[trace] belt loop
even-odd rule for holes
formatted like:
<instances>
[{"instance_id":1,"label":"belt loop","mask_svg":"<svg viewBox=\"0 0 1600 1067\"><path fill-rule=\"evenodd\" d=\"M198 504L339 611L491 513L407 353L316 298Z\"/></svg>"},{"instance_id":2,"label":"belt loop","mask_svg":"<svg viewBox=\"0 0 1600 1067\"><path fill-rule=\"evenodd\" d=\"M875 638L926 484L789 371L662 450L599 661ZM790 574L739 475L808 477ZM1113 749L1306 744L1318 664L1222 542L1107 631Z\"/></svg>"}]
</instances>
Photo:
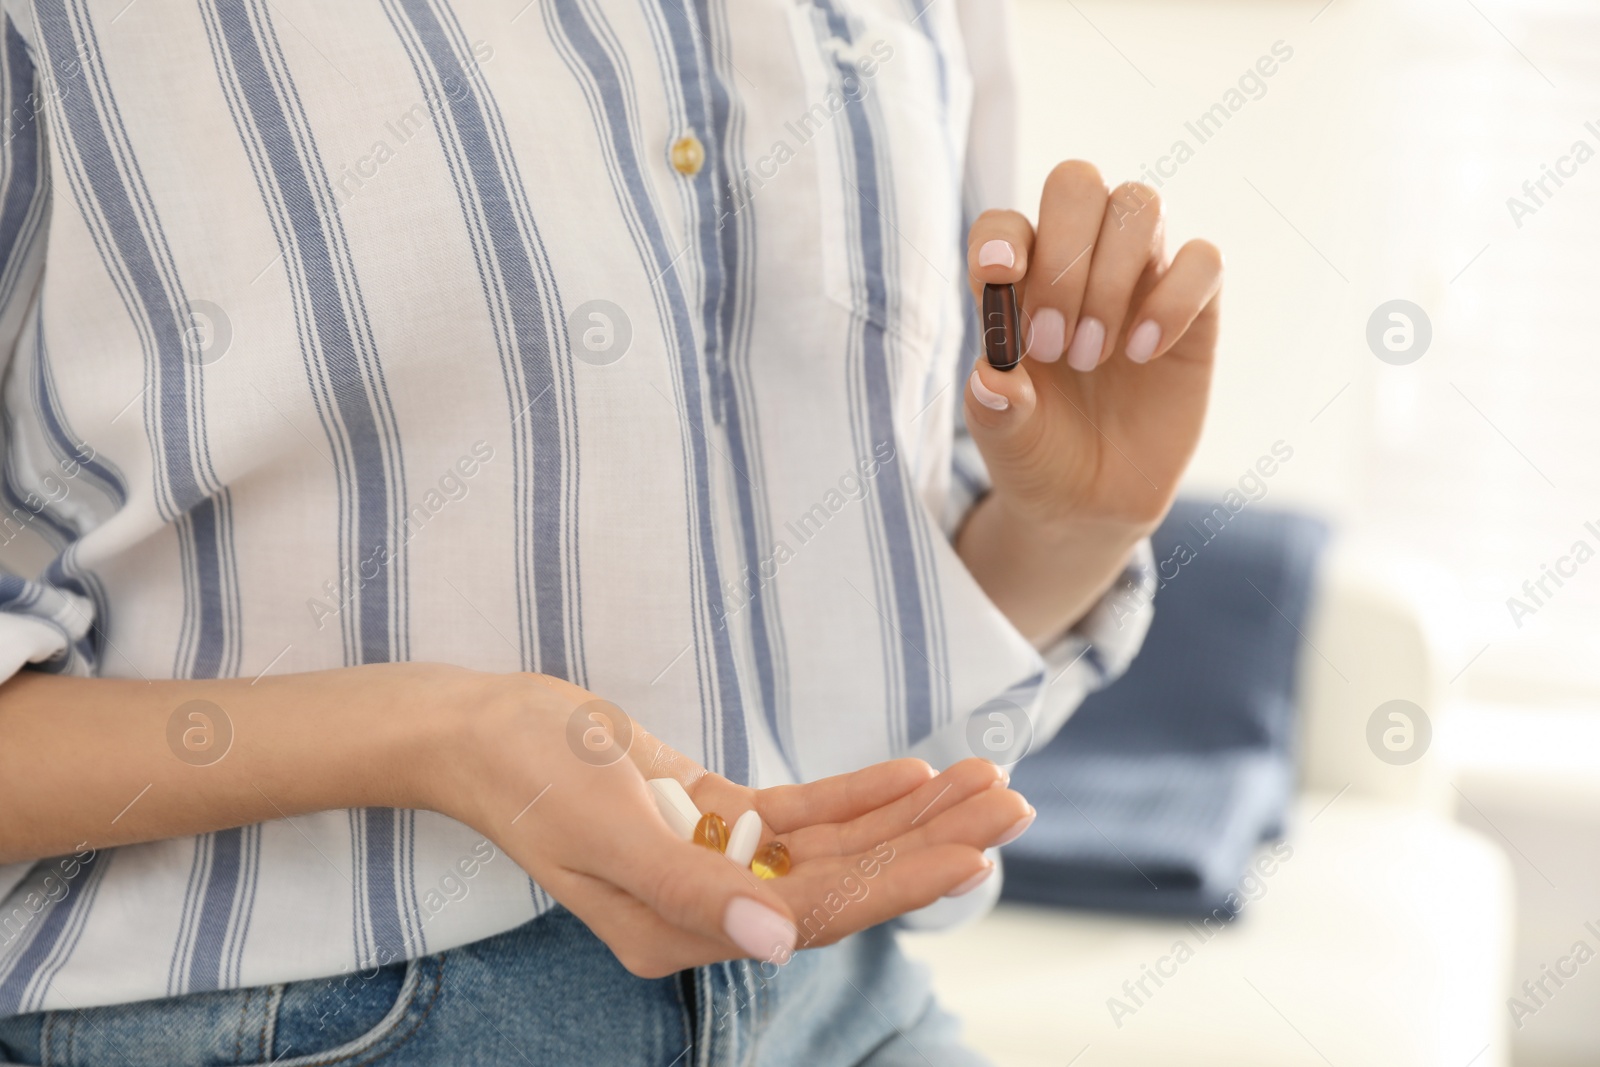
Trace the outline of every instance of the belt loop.
<instances>
[{"instance_id":1,"label":"belt loop","mask_svg":"<svg viewBox=\"0 0 1600 1067\"><path fill-rule=\"evenodd\" d=\"M685 969L676 975L679 996L684 1012L684 1029L687 1045L669 1067L700 1067L704 1060L707 1041L706 1013L703 1009L704 998L699 989L701 977L700 969Z\"/></svg>"}]
</instances>

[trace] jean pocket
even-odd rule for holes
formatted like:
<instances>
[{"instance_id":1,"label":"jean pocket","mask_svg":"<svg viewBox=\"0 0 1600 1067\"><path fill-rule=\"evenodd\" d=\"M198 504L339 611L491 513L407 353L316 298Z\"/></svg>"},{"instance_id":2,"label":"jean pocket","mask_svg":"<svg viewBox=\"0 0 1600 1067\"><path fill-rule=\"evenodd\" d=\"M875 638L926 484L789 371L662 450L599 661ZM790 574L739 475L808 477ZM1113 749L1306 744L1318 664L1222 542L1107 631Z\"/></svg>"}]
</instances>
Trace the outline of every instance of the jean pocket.
<instances>
[{"instance_id":1,"label":"jean pocket","mask_svg":"<svg viewBox=\"0 0 1600 1067\"><path fill-rule=\"evenodd\" d=\"M287 985L278 1000L269 1067L356 1067L384 1062L414 1036L426 1018L440 989L443 962L435 956L372 970Z\"/></svg>"},{"instance_id":2,"label":"jean pocket","mask_svg":"<svg viewBox=\"0 0 1600 1067\"><path fill-rule=\"evenodd\" d=\"M363 972L281 985L192 994L168 999L33 1014L0 1021L0 1067L234 1067L309 1067L316 1064L349 1067L382 1062L416 1033L438 993L442 964L435 956Z\"/></svg>"},{"instance_id":3,"label":"jean pocket","mask_svg":"<svg viewBox=\"0 0 1600 1067\"><path fill-rule=\"evenodd\" d=\"M33 1013L8 1019L0 1026L0 1047L6 1067L97 1067L111 1063L123 1067L173 1067L175 1063L227 1067L269 1057L271 1026L280 986L198 993L165 999Z\"/></svg>"}]
</instances>

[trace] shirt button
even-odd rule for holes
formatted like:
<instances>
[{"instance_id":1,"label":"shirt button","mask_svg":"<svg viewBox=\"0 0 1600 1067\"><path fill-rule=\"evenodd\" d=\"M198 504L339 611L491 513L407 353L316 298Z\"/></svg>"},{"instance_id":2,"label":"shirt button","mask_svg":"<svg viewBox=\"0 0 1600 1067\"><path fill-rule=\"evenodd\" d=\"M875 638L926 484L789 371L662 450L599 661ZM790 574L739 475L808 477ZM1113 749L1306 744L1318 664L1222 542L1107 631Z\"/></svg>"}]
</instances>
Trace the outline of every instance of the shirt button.
<instances>
[{"instance_id":1,"label":"shirt button","mask_svg":"<svg viewBox=\"0 0 1600 1067\"><path fill-rule=\"evenodd\" d=\"M692 177L698 174L704 165L705 151L703 144L692 132L680 138L672 144L669 155L672 166L682 175Z\"/></svg>"}]
</instances>

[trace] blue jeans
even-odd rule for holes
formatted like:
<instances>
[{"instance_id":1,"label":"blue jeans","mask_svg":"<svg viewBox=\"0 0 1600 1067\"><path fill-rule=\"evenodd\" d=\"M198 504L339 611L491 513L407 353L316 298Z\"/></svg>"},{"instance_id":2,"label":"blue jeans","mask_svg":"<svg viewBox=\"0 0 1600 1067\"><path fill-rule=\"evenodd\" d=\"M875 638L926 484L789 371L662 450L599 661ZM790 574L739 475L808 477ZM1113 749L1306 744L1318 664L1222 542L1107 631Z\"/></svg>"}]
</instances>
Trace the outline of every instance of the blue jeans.
<instances>
[{"instance_id":1,"label":"blue jeans","mask_svg":"<svg viewBox=\"0 0 1600 1067\"><path fill-rule=\"evenodd\" d=\"M985 1061L958 1044L958 1023L932 999L925 971L902 956L888 927L870 929L831 947L800 952L783 968L743 961L714 965L654 981L630 976L598 939L565 909L558 908L519 928L483 941L401 964L338 977L80 1010L37 1013L0 1020L0 1055L4 1063L50 1067L292 1067L296 1065L478 1067L567 1065L683 1067L737 1065L869 1065L875 1067L982 1065Z\"/></svg>"}]
</instances>

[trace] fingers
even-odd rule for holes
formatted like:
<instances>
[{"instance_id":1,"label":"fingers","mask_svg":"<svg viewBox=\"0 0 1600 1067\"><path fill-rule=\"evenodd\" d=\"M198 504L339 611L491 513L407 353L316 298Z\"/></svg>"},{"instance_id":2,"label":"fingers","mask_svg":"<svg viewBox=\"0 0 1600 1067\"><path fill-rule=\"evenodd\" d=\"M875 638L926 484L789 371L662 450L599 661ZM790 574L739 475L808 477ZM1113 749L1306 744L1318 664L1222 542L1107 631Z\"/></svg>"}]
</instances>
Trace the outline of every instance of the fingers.
<instances>
[{"instance_id":1,"label":"fingers","mask_svg":"<svg viewBox=\"0 0 1600 1067\"><path fill-rule=\"evenodd\" d=\"M992 870L992 864L979 849L953 843L907 849L882 841L874 849L858 855L820 859L797 866L789 876L770 883L795 920L793 949L819 947L933 902ZM672 926L648 904L596 877L566 871L557 883L546 886L608 945L626 969L640 977L657 979L680 970L753 953L730 949L725 938L709 938ZM782 964L790 957L786 951L758 957Z\"/></svg>"},{"instance_id":2,"label":"fingers","mask_svg":"<svg viewBox=\"0 0 1600 1067\"><path fill-rule=\"evenodd\" d=\"M999 285L1020 283L1028 276L1035 237L1033 226L1026 216L1014 211L990 210L979 216L970 231L968 255L969 284L974 300L980 300L983 287L989 284ZM983 384L975 377L968 391L993 410L1004 410L1003 396L993 391L985 392ZM1024 356L1032 352L1036 327L1024 304L1017 309L1024 341ZM1020 398L1011 397L1013 416ZM986 361L979 360L979 366L987 366ZM997 383L1004 384L1006 379L998 379Z\"/></svg>"},{"instance_id":3,"label":"fingers","mask_svg":"<svg viewBox=\"0 0 1600 1067\"><path fill-rule=\"evenodd\" d=\"M1164 355L1174 342L1184 335L1198 316L1216 297L1221 288L1223 273L1223 260L1220 251L1208 241L1192 240L1180 248L1166 272L1146 296L1138 310L1131 318L1131 326L1124 344L1124 354L1134 363L1144 363Z\"/></svg>"},{"instance_id":4,"label":"fingers","mask_svg":"<svg viewBox=\"0 0 1600 1067\"><path fill-rule=\"evenodd\" d=\"M1020 446L1017 436L1038 432L1030 417L1037 407L1038 399L1037 389L1025 360L1010 371L1000 371L981 358L976 361L967 382L964 398L964 411L968 426L986 448Z\"/></svg>"},{"instance_id":5,"label":"fingers","mask_svg":"<svg viewBox=\"0 0 1600 1067\"><path fill-rule=\"evenodd\" d=\"M1153 189L1136 183L1125 183L1109 198L1096 242L1079 321L1067 351L1067 365L1080 372L1091 371L1115 350L1141 278L1161 254L1162 222L1160 199Z\"/></svg>"},{"instance_id":6,"label":"fingers","mask_svg":"<svg viewBox=\"0 0 1600 1067\"><path fill-rule=\"evenodd\" d=\"M658 836L632 835L626 845L635 851L630 862L595 869L615 871L609 876L617 887L633 896L670 926L734 948L734 954L760 959L783 958L795 947L793 917L769 883L736 866L719 852L689 844L662 829Z\"/></svg>"},{"instance_id":7,"label":"fingers","mask_svg":"<svg viewBox=\"0 0 1600 1067\"><path fill-rule=\"evenodd\" d=\"M609 831L585 842L581 870L565 866L541 876L548 888L601 937L634 975L655 977L704 962L743 956L782 962L797 947L826 943L935 900L990 869L981 851L1005 837L1030 810L1020 796L1004 788L1005 772L988 761L969 758L931 779L925 762L901 759L808 785L752 793L770 826L785 827L816 814L851 817L844 823L799 826L784 836L796 863L787 877L765 882L715 852L683 843L658 818L640 780L591 795L589 817ZM711 774L698 784L739 789ZM841 901L849 901L849 917L838 917Z\"/></svg>"},{"instance_id":8,"label":"fingers","mask_svg":"<svg viewBox=\"0 0 1600 1067\"><path fill-rule=\"evenodd\" d=\"M633 973L652 973L667 962L682 964L685 952L697 959L743 955L760 959L781 958L795 947L795 917L781 902L806 899L801 893L823 872L842 873L849 858L944 812L977 792L1004 780L1003 773L987 760L966 760L936 778L924 761L903 758L805 785L777 787L748 795L770 831L787 834L791 855L806 858L794 871L806 876L765 882L710 850L687 848L655 818L633 813L607 840L593 842L584 867L604 874L620 897L632 900L670 932L633 951L602 934ZM862 928L900 912L882 910L885 903L914 897L931 901L984 868L980 852L1013 812L992 801L928 839L944 860L933 865L927 884L879 895L879 904L859 911ZM701 808L711 811L745 799L743 789L705 771L652 738L648 746L634 746L635 762L656 777L665 772L686 782ZM616 925L618 907L599 911L596 921ZM636 917L633 924L662 934L655 924ZM909 870L922 870L928 862L920 858ZM650 800L642 794L633 803L641 807ZM818 857L826 864L820 873L814 864Z\"/></svg>"},{"instance_id":9,"label":"fingers","mask_svg":"<svg viewBox=\"0 0 1600 1067\"><path fill-rule=\"evenodd\" d=\"M947 844L915 849L901 849L890 843L882 843L874 849L858 856L814 862L777 883L797 922L798 945L803 948L829 945L853 933L930 904L993 866L980 849L962 845Z\"/></svg>"},{"instance_id":10,"label":"fingers","mask_svg":"<svg viewBox=\"0 0 1600 1067\"><path fill-rule=\"evenodd\" d=\"M1083 161L1069 161L1056 166L1047 179L1041 199L1037 232L1016 212L990 211L976 221L969 239L969 281L976 299L984 283L1020 283L1027 355L1040 364L1064 359L1073 370L1090 372L1119 351L1134 363L1145 363L1168 352L1221 289L1222 256L1208 242L1189 242L1168 267L1164 258L1164 218L1161 197L1148 185L1130 181L1109 191L1098 169ZM969 421L992 435L1007 430L1025 433L1037 400L1033 382L1024 375L993 373L981 360L968 382L966 408Z\"/></svg>"},{"instance_id":11,"label":"fingers","mask_svg":"<svg viewBox=\"0 0 1600 1067\"><path fill-rule=\"evenodd\" d=\"M649 909L665 924L724 947L722 959L739 954L763 959L793 950L793 920L767 884L718 853L686 842L663 820L645 782L648 777L674 777L694 792L707 795L718 789L718 806L738 801L742 810L753 802L753 793L707 772L674 750L635 727L628 759L584 769L588 775L578 809L546 809L542 818L528 820L519 830L531 846L559 861L563 872L603 880ZM573 905L574 896L551 889L564 904Z\"/></svg>"},{"instance_id":12,"label":"fingers","mask_svg":"<svg viewBox=\"0 0 1600 1067\"><path fill-rule=\"evenodd\" d=\"M807 826L784 836L792 854L807 857L822 855L851 855L869 850L882 842L898 838L976 794L989 791L1006 792L994 788L1005 784L1006 776L1002 770L987 760L972 758L957 763L935 778L889 804L842 824Z\"/></svg>"},{"instance_id":13,"label":"fingers","mask_svg":"<svg viewBox=\"0 0 1600 1067\"><path fill-rule=\"evenodd\" d=\"M787 877L764 882L716 852L688 845L647 820L636 820L641 829L593 842L582 871L566 868L543 876L546 887L596 932L629 971L642 977L658 977L689 966L740 956L783 963L794 949L823 944L930 903L990 869L982 849L1000 839L1028 807L1014 792L992 788L1004 776L988 761L968 760L888 806L894 817L875 824L886 833L873 839L874 824L858 818L848 838L871 843L845 854L817 855L808 850L826 837L810 827L788 837L796 862ZM911 831L892 841L887 830ZM910 771L918 761L897 761ZM931 797L916 794L937 785Z\"/></svg>"},{"instance_id":14,"label":"fingers","mask_svg":"<svg viewBox=\"0 0 1600 1067\"><path fill-rule=\"evenodd\" d=\"M1036 812L1022 795L1009 789L992 788L968 797L937 815L920 821L913 829L889 841L896 850L907 851L953 844L984 848L1005 844L1021 835L1033 822Z\"/></svg>"},{"instance_id":15,"label":"fingers","mask_svg":"<svg viewBox=\"0 0 1600 1067\"><path fill-rule=\"evenodd\" d=\"M1034 239L1033 226L1025 216L1015 211L991 210L981 214L970 229L968 254L969 284L975 298L984 284L1006 284L1020 282L1027 273L1030 254Z\"/></svg>"},{"instance_id":16,"label":"fingers","mask_svg":"<svg viewBox=\"0 0 1600 1067\"><path fill-rule=\"evenodd\" d=\"M1082 161L1068 161L1057 166L1046 179L1040 206L1040 221L1023 302L1025 316L1033 326L1027 355L1043 363L1059 360L1078 320L1109 194L1103 178L1094 166Z\"/></svg>"},{"instance_id":17,"label":"fingers","mask_svg":"<svg viewBox=\"0 0 1600 1067\"><path fill-rule=\"evenodd\" d=\"M846 822L898 800L932 780L934 773L927 763L918 759L897 759L803 785L784 785L761 790L755 794L756 808L768 828L779 835L804 826Z\"/></svg>"}]
</instances>

